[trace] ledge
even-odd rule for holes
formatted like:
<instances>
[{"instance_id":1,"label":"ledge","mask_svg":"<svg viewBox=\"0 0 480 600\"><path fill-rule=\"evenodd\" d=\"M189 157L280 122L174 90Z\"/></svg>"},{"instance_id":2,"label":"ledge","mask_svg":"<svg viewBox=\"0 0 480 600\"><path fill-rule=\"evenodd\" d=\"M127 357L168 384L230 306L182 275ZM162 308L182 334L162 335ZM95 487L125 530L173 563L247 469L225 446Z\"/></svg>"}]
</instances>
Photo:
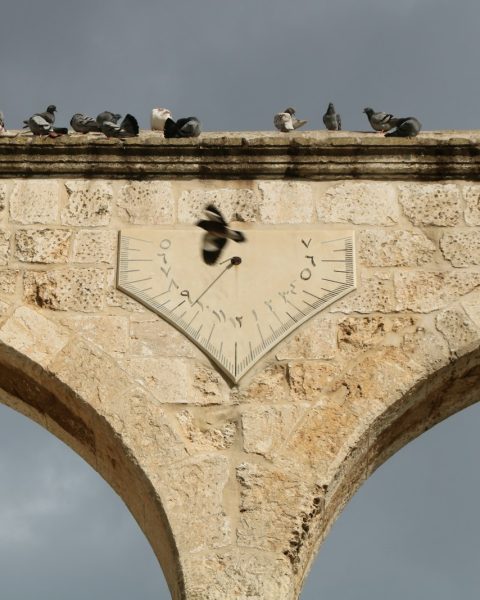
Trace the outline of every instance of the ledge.
<instances>
[{"instance_id":1,"label":"ledge","mask_svg":"<svg viewBox=\"0 0 480 600\"><path fill-rule=\"evenodd\" d=\"M54 139L21 135L14 137L15 132L0 136L0 178L15 177L185 178L249 179L294 178L317 180L356 179L393 180L480 179L480 131L456 131L426 132L413 139L388 138L376 133L309 131L291 135L268 132L222 132L202 134L199 138L165 140L162 134L144 130L139 137L123 140L108 139L97 134L73 134Z\"/></svg>"}]
</instances>

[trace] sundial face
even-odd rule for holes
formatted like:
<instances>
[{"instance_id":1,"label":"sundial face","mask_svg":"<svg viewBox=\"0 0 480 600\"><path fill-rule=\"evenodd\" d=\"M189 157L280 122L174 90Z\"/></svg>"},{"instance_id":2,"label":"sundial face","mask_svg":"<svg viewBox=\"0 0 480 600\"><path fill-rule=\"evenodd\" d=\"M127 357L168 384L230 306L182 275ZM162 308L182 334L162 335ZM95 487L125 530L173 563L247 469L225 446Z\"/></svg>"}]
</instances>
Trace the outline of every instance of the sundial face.
<instances>
[{"instance_id":1,"label":"sundial face","mask_svg":"<svg viewBox=\"0 0 480 600\"><path fill-rule=\"evenodd\" d=\"M189 338L218 365L231 380L237 382L265 354L300 325L356 287L354 237L353 231L325 230L316 228L244 229L245 243L227 242L217 263L209 266L203 261L201 249L204 232L197 227L181 229L122 230L120 234L117 287L169 322Z\"/></svg>"}]
</instances>

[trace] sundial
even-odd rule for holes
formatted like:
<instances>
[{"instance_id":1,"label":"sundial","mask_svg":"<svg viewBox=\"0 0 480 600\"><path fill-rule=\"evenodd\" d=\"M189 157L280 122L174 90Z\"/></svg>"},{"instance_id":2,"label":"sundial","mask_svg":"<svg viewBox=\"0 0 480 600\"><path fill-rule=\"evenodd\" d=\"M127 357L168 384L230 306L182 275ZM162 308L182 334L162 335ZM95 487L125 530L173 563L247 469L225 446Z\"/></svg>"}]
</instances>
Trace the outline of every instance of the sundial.
<instances>
[{"instance_id":1,"label":"sundial","mask_svg":"<svg viewBox=\"0 0 480 600\"><path fill-rule=\"evenodd\" d=\"M314 227L256 228L242 228L247 240L243 243L227 242L217 262L210 266L203 261L201 248L204 232L196 226L183 228L129 229L120 231L117 287L166 320L194 342L233 382L237 382L265 354L303 323L356 288L354 240L353 231L323 229Z\"/></svg>"}]
</instances>

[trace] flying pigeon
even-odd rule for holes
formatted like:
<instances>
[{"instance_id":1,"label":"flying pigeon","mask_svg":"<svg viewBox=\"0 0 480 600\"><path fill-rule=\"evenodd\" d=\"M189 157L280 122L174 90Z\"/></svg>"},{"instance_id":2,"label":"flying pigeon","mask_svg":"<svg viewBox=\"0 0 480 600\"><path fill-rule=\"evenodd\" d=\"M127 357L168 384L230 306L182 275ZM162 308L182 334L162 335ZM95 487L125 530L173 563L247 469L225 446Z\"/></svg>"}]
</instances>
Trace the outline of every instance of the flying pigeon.
<instances>
[{"instance_id":1,"label":"flying pigeon","mask_svg":"<svg viewBox=\"0 0 480 600\"><path fill-rule=\"evenodd\" d=\"M296 118L294 108L289 107L282 112L275 114L274 119L274 125L279 131L283 132L287 132L292 131L306 124L308 122L305 120L300 120Z\"/></svg>"},{"instance_id":2,"label":"flying pigeon","mask_svg":"<svg viewBox=\"0 0 480 600\"><path fill-rule=\"evenodd\" d=\"M6 132L5 124L4 119L3 112L0 111L0 133L2 133Z\"/></svg>"},{"instance_id":3,"label":"flying pigeon","mask_svg":"<svg viewBox=\"0 0 480 600\"><path fill-rule=\"evenodd\" d=\"M114 137L119 138L134 137L138 135L139 131L138 123L135 117L129 114L127 114L119 125L118 122L117 115L113 115L115 120L101 120L100 129L107 137ZM97 121L98 123L98 116Z\"/></svg>"},{"instance_id":4,"label":"flying pigeon","mask_svg":"<svg viewBox=\"0 0 480 600\"><path fill-rule=\"evenodd\" d=\"M47 135L51 137L56 137L59 135L68 133L68 128L60 128L54 127L56 107L53 105L49 105L45 111L41 113L36 113L28 119L23 121L24 125L24 128L29 128L34 135Z\"/></svg>"},{"instance_id":5,"label":"flying pigeon","mask_svg":"<svg viewBox=\"0 0 480 600\"><path fill-rule=\"evenodd\" d=\"M172 118L171 112L167 109L158 107L152 109L151 118L151 129L155 131L159 131L163 132L164 130L165 123L168 118Z\"/></svg>"},{"instance_id":6,"label":"flying pigeon","mask_svg":"<svg viewBox=\"0 0 480 600\"><path fill-rule=\"evenodd\" d=\"M195 224L206 231L203 240L203 246L202 250L203 258L206 264L212 265L216 263L228 239L238 242L245 242L246 238L243 233L229 228L227 223L221 213L212 203L206 207L205 212L209 220L201 220Z\"/></svg>"},{"instance_id":7,"label":"flying pigeon","mask_svg":"<svg viewBox=\"0 0 480 600\"><path fill-rule=\"evenodd\" d=\"M339 114L335 110L333 103L329 103L326 113L323 116L323 121L327 129L333 131L341 131L341 118Z\"/></svg>"},{"instance_id":8,"label":"flying pigeon","mask_svg":"<svg viewBox=\"0 0 480 600\"><path fill-rule=\"evenodd\" d=\"M74 131L80 133L85 134L93 132L101 132L100 128L96 120L91 117L81 113L75 113L70 120L70 124Z\"/></svg>"},{"instance_id":9,"label":"flying pigeon","mask_svg":"<svg viewBox=\"0 0 480 600\"><path fill-rule=\"evenodd\" d=\"M379 132L386 132L396 126L397 119L391 114L383 112L375 112L372 108L366 107L363 112L366 113L372 128Z\"/></svg>"},{"instance_id":10,"label":"flying pigeon","mask_svg":"<svg viewBox=\"0 0 480 600\"><path fill-rule=\"evenodd\" d=\"M414 117L408 117L406 118L401 118L397 119L396 128L395 130L386 134L386 137L413 137L417 136L421 129L422 125L419 120Z\"/></svg>"},{"instance_id":11,"label":"flying pigeon","mask_svg":"<svg viewBox=\"0 0 480 600\"><path fill-rule=\"evenodd\" d=\"M180 118L176 122L170 117L168 117L165 122L164 127L164 134L165 138L197 137L201 134L201 125L199 119L195 117Z\"/></svg>"}]
</instances>

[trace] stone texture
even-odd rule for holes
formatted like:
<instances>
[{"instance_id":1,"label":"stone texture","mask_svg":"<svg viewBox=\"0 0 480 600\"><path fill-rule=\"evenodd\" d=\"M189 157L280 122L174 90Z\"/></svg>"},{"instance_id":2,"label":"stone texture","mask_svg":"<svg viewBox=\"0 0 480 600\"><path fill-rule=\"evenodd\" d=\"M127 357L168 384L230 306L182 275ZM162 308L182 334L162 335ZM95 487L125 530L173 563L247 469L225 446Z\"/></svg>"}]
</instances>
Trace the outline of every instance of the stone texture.
<instances>
[{"instance_id":1,"label":"stone texture","mask_svg":"<svg viewBox=\"0 0 480 600\"><path fill-rule=\"evenodd\" d=\"M71 232L64 229L18 229L15 235L15 257L22 262L41 263L63 263L67 261L70 245Z\"/></svg>"},{"instance_id":2,"label":"stone texture","mask_svg":"<svg viewBox=\"0 0 480 600\"><path fill-rule=\"evenodd\" d=\"M19 307L0 330L0 340L26 356L31 360L45 367L49 364L56 355L69 341L70 333L38 312L27 307Z\"/></svg>"},{"instance_id":3,"label":"stone texture","mask_svg":"<svg viewBox=\"0 0 480 600\"><path fill-rule=\"evenodd\" d=\"M480 329L474 324L463 310L455 309L449 309L439 313L436 318L436 327L444 336L448 343L451 352L457 354L474 342L479 342L480 338Z\"/></svg>"},{"instance_id":4,"label":"stone texture","mask_svg":"<svg viewBox=\"0 0 480 600\"><path fill-rule=\"evenodd\" d=\"M331 309L332 312L350 313L355 312L363 313L378 312L384 313L394 311L394 293L393 284L389 273L375 272L374 273L362 274L360 280L357 285L357 290L352 292L343 299L335 303Z\"/></svg>"},{"instance_id":5,"label":"stone texture","mask_svg":"<svg viewBox=\"0 0 480 600\"><path fill-rule=\"evenodd\" d=\"M349 317L341 321L338 328L338 338L339 348L342 352L351 353L356 353L380 345L401 345L406 333L413 333L417 327L417 319L412 316L404 316L392 317L381 315L370 315L363 317Z\"/></svg>"},{"instance_id":6,"label":"stone texture","mask_svg":"<svg viewBox=\"0 0 480 600\"><path fill-rule=\"evenodd\" d=\"M120 218L124 221L133 224L142 224L153 225L173 223L175 220L174 216L175 206L172 189L172 184L169 182L155 181L147 181L143 182L132 181L122 187L121 195L117 202L118 210Z\"/></svg>"},{"instance_id":7,"label":"stone texture","mask_svg":"<svg viewBox=\"0 0 480 600\"><path fill-rule=\"evenodd\" d=\"M19 273L19 271L15 269L7 269L5 270L0 270L0 293L10 295L14 294L15 291Z\"/></svg>"},{"instance_id":8,"label":"stone texture","mask_svg":"<svg viewBox=\"0 0 480 600\"><path fill-rule=\"evenodd\" d=\"M463 195L466 204L465 213L465 221L467 225L476 226L480 226L480 185L476 184L463 187Z\"/></svg>"},{"instance_id":9,"label":"stone texture","mask_svg":"<svg viewBox=\"0 0 480 600\"><path fill-rule=\"evenodd\" d=\"M118 316L100 315L96 316L90 315L62 315L58 318L62 325L74 334L80 335L100 348L105 352L116 357L122 356L128 351L128 329L129 327L128 318L124 316Z\"/></svg>"},{"instance_id":10,"label":"stone texture","mask_svg":"<svg viewBox=\"0 0 480 600\"><path fill-rule=\"evenodd\" d=\"M363 265L369 267L419 266L431 261L436 249L435 244L427 238L425 234L419 231L396 230L394 231L374 230L363 231L360 237L359 254L360 260Z\"/></svg>"},{"instance_id":11,"label":"stone texture","mask_svg":"<svg viewBox=\"0 0 480 600\"><path fill-rule=\"evenodd\" d=\"M336 363L328 363L316 361L310 362L293 363L288 365L288 381L290 394L290 398L300 403L314 403L319 401L323 395L337 392L341 384L341 379L339 379L340 366Z\"/></svg>"},{"instance_id":12,"label":"stone texture","mask_svg":"<svg viewBox=\"0 0 480 600\"><path fill-rule=\"evenodd\" d=\"M82 269L55 270L45 271L27 271L24 276L24 292L26 301L39 307L54 310L74 310L82 312L95 312L103 307L104 299L105 275L104 271L93 268L89 269Z\"/></svg>"},{"instance_id":13,"label":"stone texture","mask_svg":"<svg viewBox=\"0 0 480 600\"><path fill-rule=\"evenodd\" d=\"M15 182L9 200L10 215L11 221L23 224L52 224L57 222L59 207L59 199L60 187L57 181L49 179L30 179L28 180Z\"/></svg>"},{"instance_id":14,"label":"stone texture","mask_svg":"<svg viewBox=\"0 0 480 600\"><path fill-rule=\"evenodd\" d=\"M188 392L189 386L190 376L186 362L180 359L173 359L145 357L130 357L121 362L122 366L130 375L135 382L144 386L160 403L186 403L190 401Z\"/></svg>"},{"instance_id":15,"label":"stone texture","mask_svg":"<svg viewBox=\"0 0 480 600\"><path fill-rule=\"evenodd\" d=\"M258 185L262 195L262 199L260 209L260 218L263 223L279 224L284 223L309 223L314 221L314 203L311 185L290 181L261 181Z\"/></svg>"},{"instance_id":16,"label":"stone texture","mask_svg":"<svg viewBox=\"0 0 480 600\"><path fill-rule=\"evenodd\" d=\"M462 212L462 203L459 188L454 184L427 184L413 183L400 185L400 202L403 208L405 214L414 225L454 226L459 223Z\"/></svg>"},{"instance_id":17,"label":"stone texture","mask_svg":"<svg viewBox=\"0 0 480 600\"><path fill-rule=\"evenodd\" d=\"M480 230L471 230L457 231L459 230L443 235L440 241L440 247L446 260L450 261L454 267L466 267L480 264Z\"/></svg>"},{"instance_id":18,"label":"stone texture","mask_svg":"<svg viewBox=\"0 0 480 600\"><path fill-rule=\"evenodd\" d=\"M237 417L231 412L227 413L215 411L211 409L207 411L189 410L181 410L177 415L177 419L184 436L188 441L188 450L192 455L196 454L228 449L235 443L238 433Z\"/></svg>"},{"instance_id":19,"label":"stone texture","mask_svg":"<svg viewBox=\"0 0 480 600\"><path fill-rule=\"evenodd\" d=\"M11 235L9 231L0 230L0 265L7 265L8 263L10 251L10 237Z\"/></svg>"},{"instance_id":20,"label":"stone texture","mask_svg":"<svg viewBox=\"0 0 480 600\"><path fill-rule=\"evenodd\" d=\"M7 187L4 183L0 183L0 222L3 218L4 212L5 212L6 204L7 191Z\"/></svg>"},{"instance_id":21,"label":"stone texture","mask_svg":"<svg viewBox=\"0 0 480 600\"><path fill-rule=\"evenodd\" d=\"M200 355L200 352L190 340L180 333L171 325L161 318L151 313L147 313L139 315L133 315L131 319L130 328L130 341L129 352L133 355L149 357L157 356L162 357L195 357Z\"/></svg>"},{"instance_id":22,"label":"stone texture","mask_svg":"<svg viewBox=\"0 0 480 600\"><path fill-rule=\"evenodd\" d=\"M397 303L396 310L408 310L416 312L428 313L441 308L469 292L480 286L480 273L470 272L397 272L394 277Z\"/></svg>"},{"instance_id":23,"label":"stone texture","mask_svg":"<svg viewBox=\"0 0 480 600\"><path fill-rule=\"evenodd\" d=\"M178 205L178 221L181 223L194 223L200 219L204 218L204 209L209 204L213 204L218 207L227 221L253 222L258 220L259 212L259 200L258 195L253 189L240 189L232 187L233 188L203 189L196 189L184 191L180 197Z\"/></svg>"},{"instance_id":24,"label":"stone texture","mask_svg":"<svg viewBox=\"0 0 480 600\"><path fill-rule=\"evenodd\" d=\"M394 185L383 183L346 182L332 186L318 199L316 205L318 220L324 223L346 223L376 225L388 226L397 223L399 218L399 210Z\"/></svg>"},{"instance_id":25,"label":"stone texture","mask_svg":"<svg viewBox=\"0 0 480 600\"><path fill-rule=\"evenodd\" d=\"M277 347L276 356L278 360L321 359L329 359L334 357L337 348L336 337L336 319L329 316L320 315L313 318L299 330L294 331L286 340Z\"/></svg>"},{"instance_id":26,"label":"stone texture","mask_svg":"<svg viewBox=\"0 0 480 600\"><path fill-rule=\"evenodd\" d=\"M117 234L115 231L101 230L84 230L76 233L74 240L72 261L79 263L107 263L111 265L115 264L117 244Z\"/></svg>"},{"instance_id":27,"label":"stone texture","mask_svg":"<svg viewBox=\"0 0 480 600\"><path fill-rule=\"evenodd\" d=\"M111 219L113 191L111 185L102 181L69 181L64 184L68 195L67 205L63 210L61 216L62 223L66 225L83 226L103 226L109 224Z\"/></svg>"},{"instance_id":28,"label":"stone texture","mask_svg":"<svg viewBox=\"0 0 480 600\"><path fill-rule=\"evenodd\" d=\"M242 416L243 447L245 452L258 454L263 456L268 459L272 459L273 455L277 449L285 443L299 418L303 414L303 410L298 406L277 406L273 407L251 406L243 410Z\"/></svg>"},{"instance_id":29,"label":"stone texture","mask_svg":"<svg viewBox=\"0 0 480 600\"><path fill-rule=\"evenodd\" d=\"M228 386L222 377L216 371L211 368L199 366L194 366L191 381L191 386L189 392L189 401L195 404L210 405L222 404L228 400L229 392Z\"/></svg>"}]
</instances>

